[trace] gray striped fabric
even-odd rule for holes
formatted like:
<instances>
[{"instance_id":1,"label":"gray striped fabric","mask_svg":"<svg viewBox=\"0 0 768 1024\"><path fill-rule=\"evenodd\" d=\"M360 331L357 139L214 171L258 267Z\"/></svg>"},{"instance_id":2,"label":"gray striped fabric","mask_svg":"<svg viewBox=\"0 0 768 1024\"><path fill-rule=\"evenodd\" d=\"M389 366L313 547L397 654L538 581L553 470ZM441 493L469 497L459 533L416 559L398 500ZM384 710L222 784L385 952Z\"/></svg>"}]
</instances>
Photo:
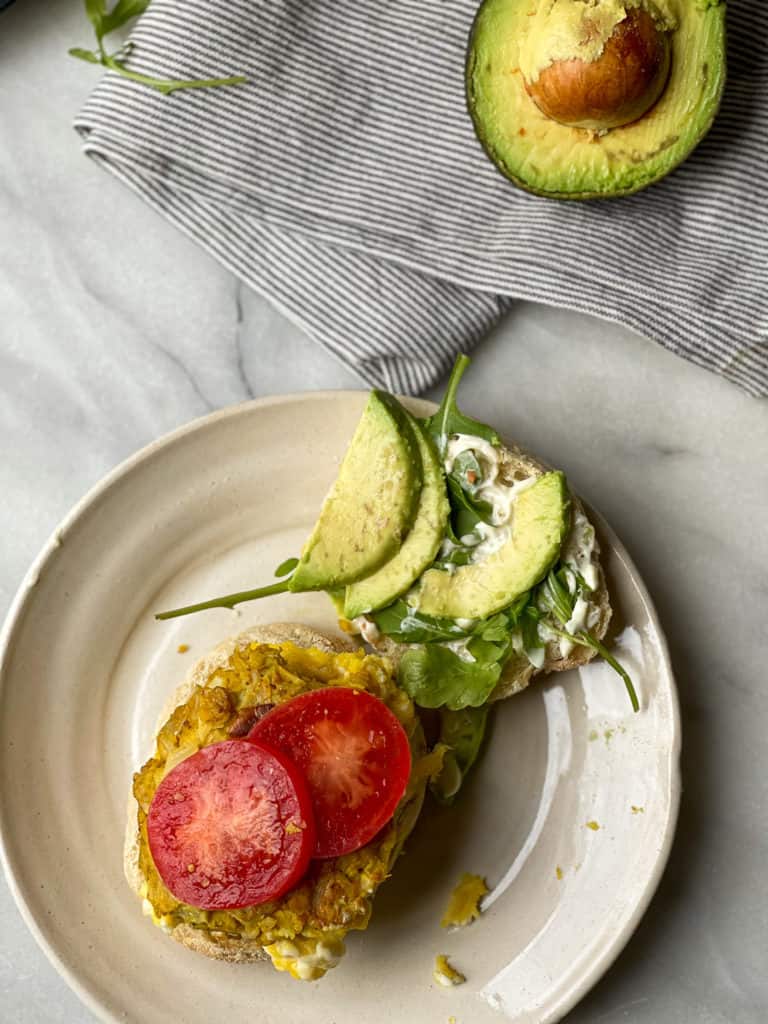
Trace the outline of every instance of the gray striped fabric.
<instances>
[{"instance_id":1,"label":"gray striped fabric","mask_svg":"<svg viewBox=\"0 0 768 1024\"><path fill-rule=\"evenodd\" d=\"M175 93L170 98L107 73L75 122L87 151L372 384L414 394L440 379L459 349L474 346L517 297L589 312L625 324L681 355L732 379L755 395L768 394L768 63L763 5L757 0L733 0L729 12L730 75L721 115L707 139L677 172L644 193L617 201L562 203L522 194L495 171L476 142L463 99L464 48L476 5L470 0L154 0L132 34L131 68L177 79L245 72L247 86Z\"/></svg>"}]
</instances>

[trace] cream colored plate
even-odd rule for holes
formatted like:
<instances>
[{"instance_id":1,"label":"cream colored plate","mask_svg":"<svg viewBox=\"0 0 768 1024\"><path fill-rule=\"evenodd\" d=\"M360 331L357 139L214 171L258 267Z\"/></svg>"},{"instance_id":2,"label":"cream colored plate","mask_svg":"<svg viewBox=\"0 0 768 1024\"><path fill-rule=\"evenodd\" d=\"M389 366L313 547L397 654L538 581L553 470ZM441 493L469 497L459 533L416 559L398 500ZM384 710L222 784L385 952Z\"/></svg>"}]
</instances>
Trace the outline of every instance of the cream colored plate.
<instances>
[{"instance_id":1,"label":"cream colored plate","mask_svg":"<svg viewBox=\"0 0 768 1024\"><path fill-rule=\"evenodd\" d=\"M117 469L77 507L41 553L15 601L0 644L0 812L5 864L17 901L39 943L73 988L100 1018L110 1021L206 1023L234 1018L260 1024L355 1024L418 1021L423 1024L557 1021L604 972L630 936L656 887L672 841L680 788L678 710L666 646L645 588L623 548L607 526L602 531L619 624L616 650L636 678L643 712L633 716L620 680L601 662L535 686L499 707L487 752L460 802L453 809L426 812L392 878L382 889L369 931L350 937L346 961L322 981L308 986L263 966L234 966L206 960L175 944L149 923L122 878L123 815L132 772L148 755L158 709L194 660L220 640L254 623L291 618L331 628L335 618L322 595L287 596L162 624L152 620L153 610L269 582L274 566L299 551L366 400L362 393L320 393L254 402L204 418L156 443ZM493 889L481 921L452 935L438 925L449 891L463 870L485 875ZM467 976L467 984L448 991L431 981L434 956L445 951Z\"/></svg>"}]
</instances>

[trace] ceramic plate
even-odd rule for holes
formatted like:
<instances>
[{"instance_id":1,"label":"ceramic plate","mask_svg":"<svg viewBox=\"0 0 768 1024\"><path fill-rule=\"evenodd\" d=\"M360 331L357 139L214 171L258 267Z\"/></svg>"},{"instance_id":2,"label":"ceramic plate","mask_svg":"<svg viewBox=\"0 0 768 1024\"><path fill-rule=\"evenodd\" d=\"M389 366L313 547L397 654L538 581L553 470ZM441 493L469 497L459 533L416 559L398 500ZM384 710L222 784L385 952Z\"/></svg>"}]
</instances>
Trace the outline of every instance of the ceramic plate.
<instances>
[{"instance_id":1,"label":"ceramic plate","mask_svg":"<svg viewBox=\"0 0 768 1024\"><path fill-rule=\"evenodd\" d=\"M646 590L621 544L604 524L601 533L615 606L615 650L634 676L643 708L633 716L621 681L601 661L537 684L499 706L487 751L460 801L452 809L427 809L391 879L382 887L369 931L349 936L347 958L320 983L298 983L264 965L236 966L207 960L172 942L145 918L121 875L124 814L132 773L150 754L157 715L167 696L197 658L224 638L258 622L292 619L333 629L332 608L322 595L282 595L254 604L165 623L154 622L152 611L268 582L277 563L298 552L341 459L365 401L364 393L335 391L248 403L200 420L149 447L116 470L75 509L42 552L15 601L0 644L0 809L5 867L27 923L54 964L97 1016L108 1021L207 1023L231 1019L263 1024L381 1024L417 1020L421 1024L558 1021L610 965L637 924L658 882L671 844L679 797L679 720L667 649ZM438 926L448 895L464 870L484 875L492 889L480 921L451 935ZM447 991L431 980L435 954L446 953L467 976L467 984Z\"/></svg>"}]
</instances>

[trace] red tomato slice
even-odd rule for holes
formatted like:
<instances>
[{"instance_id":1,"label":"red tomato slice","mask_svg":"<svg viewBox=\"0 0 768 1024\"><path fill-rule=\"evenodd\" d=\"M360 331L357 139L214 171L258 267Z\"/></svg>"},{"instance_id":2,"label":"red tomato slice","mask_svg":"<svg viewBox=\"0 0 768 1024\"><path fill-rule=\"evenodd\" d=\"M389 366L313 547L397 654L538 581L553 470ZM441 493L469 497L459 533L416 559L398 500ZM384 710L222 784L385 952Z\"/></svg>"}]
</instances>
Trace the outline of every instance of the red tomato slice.
<instances>
[{"instance_id":1,"label":"red tomato slice","mask_svg":"<svg viewBox=\"0 0 768 1024\"><path fill-rule=\"evenodd\" d=\"M207 746L177 765L160 783L150 806L147 823L149 847L158 872L169 890L182 902L205 909L233 909L274 900L296 885L306 870L315 845L315 831L310 793L300 772L283 754L259 744L234 739Z\"/></svg>"},{"instance_id":2,"label":"red tomato slice","mask_svg":"<svg viewBox=\"0 0 768 1024\"><path fill-rule=\"evenodd\" d=\"M365 846L389 820L405 791L411 768L411 754L407 735L397 718L381 700L365 692L346 687L327 687L303 694L271 710L252 729L247 738L282 751L300 768L308 782L317 830L315 857L324 858L339 856Z\"/></svg>"}]
</instances>

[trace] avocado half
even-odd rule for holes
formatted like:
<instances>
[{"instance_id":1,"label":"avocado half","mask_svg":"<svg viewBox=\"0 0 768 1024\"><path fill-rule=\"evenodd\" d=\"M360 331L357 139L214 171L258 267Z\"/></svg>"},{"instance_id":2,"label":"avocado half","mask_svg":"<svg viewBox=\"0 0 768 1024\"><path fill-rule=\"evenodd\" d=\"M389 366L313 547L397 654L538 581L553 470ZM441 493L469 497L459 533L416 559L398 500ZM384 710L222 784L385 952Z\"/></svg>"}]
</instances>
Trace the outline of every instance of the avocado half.
<instances>
[{"instance_id":1,"label":"avocado half","mask_svg":"<svg viewBox=\"0 0 768 1024\"><path fill-rule=\"evenodd\" d=\"M561 199L616 197L634 193L661 179L685 159L707 133L717 112L726 78L725 3L718 0L485 0L477 13L470 36L466 68L467 104L478 138L493 163L514 184L537 195ZM619 9L618 18L632 15L639 8L650 11L664 35L669 52L665 83L653 105L635 120L621 126L600 130L561 123L544 114L532 97L531 82L525 79L520 65L530 70L533 57L547 50L540 36L549 15L594 19L608 8ZM563 50L563 34L556 23L553 44L561 59L576 58Z\"/></svg>"}]
</instances>

